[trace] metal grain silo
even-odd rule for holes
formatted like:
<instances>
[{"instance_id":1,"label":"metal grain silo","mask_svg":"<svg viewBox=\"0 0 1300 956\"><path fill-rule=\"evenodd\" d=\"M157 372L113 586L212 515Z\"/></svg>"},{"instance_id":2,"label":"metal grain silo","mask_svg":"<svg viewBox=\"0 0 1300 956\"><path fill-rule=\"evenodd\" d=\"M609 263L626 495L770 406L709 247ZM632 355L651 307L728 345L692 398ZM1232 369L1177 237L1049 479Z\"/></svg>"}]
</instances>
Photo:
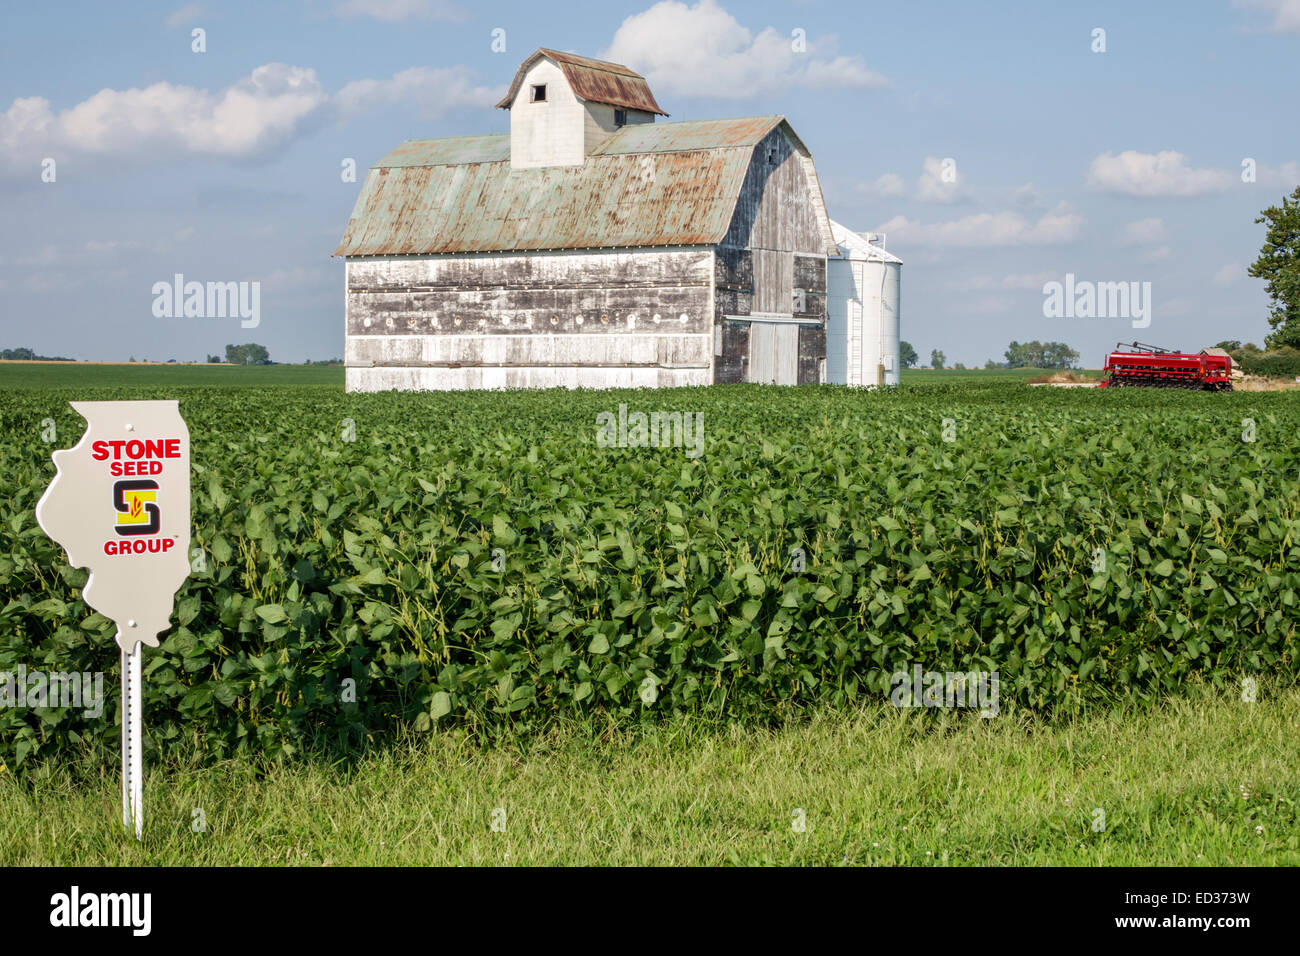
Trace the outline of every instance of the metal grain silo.
<instances>
[{"instance_id":1,"label":"metal grain silo","mask_svg":"<svg viewBox=\"0 0 1300 956\"><path fill-rule=\"evenodd\" d=\"M870 386L899 384L900 294L902 260L884 250L884 236L857 234L832 220L832 230L840 255L828 259L827 286L827 382Z\"/></svg>"}]
</instances>

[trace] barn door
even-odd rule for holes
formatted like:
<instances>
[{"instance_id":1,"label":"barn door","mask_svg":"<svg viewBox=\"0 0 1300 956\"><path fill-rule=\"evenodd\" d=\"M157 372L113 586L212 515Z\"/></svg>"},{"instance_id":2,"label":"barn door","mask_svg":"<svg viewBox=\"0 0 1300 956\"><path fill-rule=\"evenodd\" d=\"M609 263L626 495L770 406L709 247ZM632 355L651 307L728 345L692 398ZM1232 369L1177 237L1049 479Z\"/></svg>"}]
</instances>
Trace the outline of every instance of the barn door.
<instances>
[{"instance_id":1,"label":"barn door","mask_svg":"<svg viewBox=\"0 0 1300 956\"><path fill-rule=\"evenodd\" d=\"M775 326L769 323L757 322L750 325L749 381L762 384L774 384L776 380L776 355Z\"/></svg>"},{"instance_id":2,"label":"barn door","mask_svg":"<svg viewBox=\"0 0 1300 956\"><path fill-rule=\"evenodd\" d=\"M753 322L750 327L749 381L753 383L795 385L798 381L798 324L788 323Z\"/></svg>"},{"instance_id":3,"label":"barn door","mask_svg":"<svg viewBox=\"0 0 1300 956\"><path fill-rule=\"evenodd\" d=\"M777 374L776 383L784 385L798 385L798 338L799 326L794 324L783 324L775 327L777 332Z\"/></svg>"}]
</instances>

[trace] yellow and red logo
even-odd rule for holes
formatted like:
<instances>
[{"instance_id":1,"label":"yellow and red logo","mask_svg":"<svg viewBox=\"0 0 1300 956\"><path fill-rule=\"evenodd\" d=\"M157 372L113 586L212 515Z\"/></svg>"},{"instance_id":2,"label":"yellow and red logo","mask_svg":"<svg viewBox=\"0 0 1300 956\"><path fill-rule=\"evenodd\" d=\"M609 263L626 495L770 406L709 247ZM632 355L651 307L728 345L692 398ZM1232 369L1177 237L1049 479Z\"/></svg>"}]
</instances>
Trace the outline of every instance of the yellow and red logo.
<instances>
[{"instance_id":1,"label":"yellow and red logo","mask_svg":"<svg viewBox=\"0 0 1300 956\"><path fill-rule=\"evenodd\" d=\"M121 535L156 534L160 528L160 512L156 500L159 484L151 478L115 481L113 488L113 501L117 516L116 532Z\"/></svg>"}]
</instances>

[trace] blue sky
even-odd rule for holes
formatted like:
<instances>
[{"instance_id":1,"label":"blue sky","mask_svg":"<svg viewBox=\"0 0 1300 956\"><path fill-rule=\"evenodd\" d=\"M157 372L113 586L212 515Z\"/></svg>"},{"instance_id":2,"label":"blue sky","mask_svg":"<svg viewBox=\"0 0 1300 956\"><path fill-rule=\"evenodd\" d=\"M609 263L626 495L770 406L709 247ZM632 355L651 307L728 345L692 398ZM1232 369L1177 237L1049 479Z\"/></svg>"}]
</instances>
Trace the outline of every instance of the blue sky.
<instances>
[{"instance_id":1,"label":"blue sky","mask_svg":"<svg viewBox=\"0 0 1300 956\"><path fill-rule=\"evenodd\" d=\"M1245 275L1264 238L1255 216L1300 184L1300 0L1209 0L1056 4L937 2L858 4L828 2L459 3L454 0L313 0L267 3L164 3L8 5L0 41L0 345L87 359L199 360L229 343L258 341L283 362L338 357L343 351L343 267L331 256L360 187L340 177L345 158L363 170L405 139L507 131L508 113L492 108L523 59L540 45L618 60L644 73L671 121L782 112L814 153L830 215L857 231L885 231L889 250L903 258L902 333L927 358L932 347L967 365L1001 357L1009 340L1066 340L1094 367L1114 342L1133 338L1192 350L1228 337L1261 342L1268 331L1263 283ZM1151 325L1136 332L1126 318L1045 318L1043 284L1069 274L1080 280L1151 282ZM260 325L246 330L237 318L156 318L152 287L177 273L189 280L261 282ZM206 52L192 51L194 28L203 29ZM45 159L54 159L54 182L42 182ZM504 30L505 52L494 52L494 30ZM1245 160L1253 160L1254 182L1242 182Z\"/></svg>"}]
</instances>

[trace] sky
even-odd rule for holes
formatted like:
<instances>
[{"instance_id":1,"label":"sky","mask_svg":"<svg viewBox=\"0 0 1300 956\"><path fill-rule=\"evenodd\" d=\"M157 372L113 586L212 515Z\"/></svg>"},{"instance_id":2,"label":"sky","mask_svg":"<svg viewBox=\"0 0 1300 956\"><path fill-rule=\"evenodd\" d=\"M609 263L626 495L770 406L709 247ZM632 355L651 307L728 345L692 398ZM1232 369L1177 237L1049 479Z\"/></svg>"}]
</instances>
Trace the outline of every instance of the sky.
<instances>
[{"instance_id":1,"label":"sky","mask_svg":"<svg viewBox=\"0 0 1300 956\"><path fill-rule=\"evenodd\" d=\"M1263 282L1246 276L1265 235L1254 219L1300 184L1300 0L1193 0L1137 3L801 2L459 2L453 0L6 4L0 54L0 346L88 360L199 361L233 343L259 342L280 362L337 358L343 354L343 263L332 257L368 167L406 139L507 132L509 113L493 108L523 60L540 46L614 60L643 73L670 121L781 113L813 153L830 217L857 231L883 232L888 249L902 259L901 332L927 363L932 348L967 366L1001 358L1010 340L1064 341L1095 368L1117 341L1143 341L1192 351L1225 339L1261 342L1269 331ZM188 282L259 282L257 319L169 315L158 290L179 274ZM1128 314L1048 315L1046 285L1138 282Z\"/></svg>"}]
</instances>

